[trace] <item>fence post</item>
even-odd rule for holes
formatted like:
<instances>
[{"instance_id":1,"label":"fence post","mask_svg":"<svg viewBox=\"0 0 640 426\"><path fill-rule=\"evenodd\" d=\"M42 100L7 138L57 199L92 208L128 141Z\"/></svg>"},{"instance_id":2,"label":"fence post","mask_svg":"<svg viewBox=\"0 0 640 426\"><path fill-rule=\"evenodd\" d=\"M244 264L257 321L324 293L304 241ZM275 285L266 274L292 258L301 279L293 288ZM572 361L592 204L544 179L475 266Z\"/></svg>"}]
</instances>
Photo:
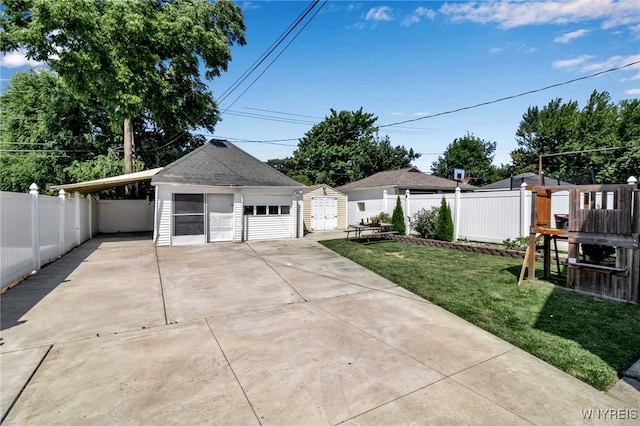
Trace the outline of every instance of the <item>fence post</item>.
<instances>
[{"instance_id":1,"label":"fence post","mask_svg":"<svg viewBox=\"0 0 640 426\"><path fill-rule=\"evenodd\" d=\"M458 240L460 234L459 230L460 220L460 208L461 190L458 185L455 190L454 207L454 241Z\"/></svg>"},{"instance_id":2,"label":"fence post","mask_svg":"<svg viewBox=\"0 0 640 426\"><path fill-rule=\"evenodd\" d=\"M65 243L64 239L65 235L65 192L62 188L58 193L60 213L59 234L59 242L60 256L64 255L65 251Z\"/></svg>"},{"instance_id":3,"label":"fence post","mask_svg":"<svg viewBox=\"0 0 640 426\"><path fill-rule=\"evenodd\" d=\"M528 236L528 230L526 226L526 191L527 183L523 182L520 186L520 212L519 216L520 222L520 237L524 237Z\"/></svg>"},{"instance_id":4,"label":"fence post","mask_svg":"<svg viewBox=\"0 0 640 426\"><path fill-rule=\"evenodd\" d=\"M388 213L387 202L387 196L388 194L386 189L384 190L383 191L383 211L384 213Z\"/></svg>"},{"instance_id":5,"label":"fence post","mask_svg":"<svg viewBox=\"0 0 640 426\"><path fill-rule=\"evenodd\" d=\"M32 246L33 272L37 272L41 269L40 248L39 233L40 235L39 214L39 198L38 200L39 193L37 183L32 183L29 188L29 193L32 198Z\"/></svg>"},{"instance_id":6,"label":"fence post","mask_svg":"<svg viewBox=\"0 0 640 426\"><path fill-rule=\"evenodd\" d=\"M81 244L81 238L80 225L81 227L80 218L80 196L78 192L77 191L74 195L75 205L75 238L76 246L80 246Z\"/></svg>"},{"instance_id":7,"label":"fence post","mask_svg":"<svg viewBox=\"0 0 640 426\"><path fill-rule=\"evenodd\" d=\"M406 188L405 195L405 235L409 235L410 233L410 225L411 227L410 219L410 190Z\"/></svg>"}]
</instances>

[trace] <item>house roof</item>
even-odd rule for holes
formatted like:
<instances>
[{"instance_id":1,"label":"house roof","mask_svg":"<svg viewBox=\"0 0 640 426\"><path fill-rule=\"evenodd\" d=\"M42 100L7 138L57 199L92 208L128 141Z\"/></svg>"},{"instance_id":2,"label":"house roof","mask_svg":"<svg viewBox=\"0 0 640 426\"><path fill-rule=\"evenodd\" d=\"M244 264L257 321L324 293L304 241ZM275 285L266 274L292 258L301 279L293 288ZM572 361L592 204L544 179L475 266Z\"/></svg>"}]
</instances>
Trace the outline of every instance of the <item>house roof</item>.
<instances>
[{"instance_id":1,"label":"house roof","mask_svg":"<svg viewBox=\"0 0 640 426\"><path fill-rule=\"evenodd\" d=\"M477 187L467 184L460 184L456 181L442 178L437 176L427 174L414 167L380 172L373 175L337 188L342 192L346 191L382 187L391 187L403 189L429 191L454 191L457 186L464 190L472 190Z\"/></svg>"},{"instance_id":2,"label":"house roof","mask_svg":"<svg viewBox=\"0 0 640 426\"><path fill-rule=\"evenodd\" d=\"M342 192L326 184L316 184L308 186L302 190L303 194L306 194L316 190L320 188L328 188L340 194L345 195Z\"/></svg>"},{"instance_id":3,"label":"house roof","mask_svg":"<svg viewBox=\"0 0 640 426\"><path fill-rule=\"evenodd\" d=\"M481 187L480 190L496 190L503 189L510 190L508 189L519 190L523 182L529 185L539 185L539 175L531 172L525 172ZM543 184L550 185L564 186L566 185L573 186L573 184L558 179L546 178L543 177Z\"/></svg>"},{"instance_id":4,"label":"house roof","mask_svg":"<svg viewBox=\"0 0 640 426\"><path fill-rule=\"evenodd\" d=\"M144 181L149 180L155 175L163 169L161 167L153 169L117 176L94 180L69 184L55 185L48 188L55 191L60 190L64 190L65 192L72 193L89 194L116 187L123 186Z\"/></svg>"},{"instance_id":5,"label":"house roof","mask_svg":"<svg viewBox=\"0 0 640 426\"><path fill-rule=\"evenodd\" d=\"M304 187L302 183L297 182L264 163L227 141L213 139L209 142L168 165L152 178L152 185L168 183L174 184L220 186L246 186L269 187Z\"/></svg>"}]
</instances>

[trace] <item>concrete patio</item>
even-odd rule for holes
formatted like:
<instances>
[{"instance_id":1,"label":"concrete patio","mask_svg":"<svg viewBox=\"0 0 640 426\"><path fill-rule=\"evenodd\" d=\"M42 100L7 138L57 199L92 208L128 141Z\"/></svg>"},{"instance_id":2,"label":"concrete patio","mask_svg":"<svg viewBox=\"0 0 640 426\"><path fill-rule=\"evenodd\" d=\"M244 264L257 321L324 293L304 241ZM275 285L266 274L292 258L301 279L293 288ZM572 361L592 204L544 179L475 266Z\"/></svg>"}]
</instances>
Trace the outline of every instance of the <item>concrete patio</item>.
<instances>
[{"instance_id":1,"label":"concrete patio","mask_svg":"<svg viewBox=\"0 0 640 426\"><path fill-rule=\"evenodd\" d=\"M104 236L91 240L4 294L1 299L1 408L4 424L260 424L264 425L313 424L614 424L626 413L630 424L638 424L638 407L610 397L321 246L314 236L302 239L155 248L148 237ZM583 418L589 409L593 419ZM618 419L609 418L614 409Z\"/></svg>"}]
</instances>

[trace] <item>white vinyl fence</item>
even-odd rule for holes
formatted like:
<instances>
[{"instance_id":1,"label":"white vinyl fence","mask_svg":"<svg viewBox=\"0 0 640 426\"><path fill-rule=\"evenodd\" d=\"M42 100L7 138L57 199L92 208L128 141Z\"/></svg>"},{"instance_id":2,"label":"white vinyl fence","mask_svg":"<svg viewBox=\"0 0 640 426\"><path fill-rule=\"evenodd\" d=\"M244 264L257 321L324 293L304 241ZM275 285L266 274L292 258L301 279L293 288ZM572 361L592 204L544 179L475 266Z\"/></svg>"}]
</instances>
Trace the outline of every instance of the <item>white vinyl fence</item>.
<instances>
[{"instance_id":1,"label":"white vinyl fence","mask_svg":"<svg viewBox=\"0 0 640 426\"><path fill-rule=\"evenodd\" d=\"M93 200L76 197L67 198L63 191L58 197L39 195L37 186L32 185L30 193L0 192L0 289L15 281L38 270L44 265L63 255L99 233L131 232L152 231L153 225L153 203L145 200Z\"/></svg>"},{"instance_id":2,"label":"white vinyl fence","mask_svg":"<svg viewBox=\"0 0 640 426\"><path fill-rule=\"evenodd\" d=\"M428 210L433 207L439 207L443 196L451 209L454 226L455 239L465 239L478 242L501 243L508 238L528 237L531 220L531 192L521 188L520 190L512 191L460 192L441 194L412 194L408 191L400 197L408 232L414 215L422 209ZM363 219L375 216L382 212L392 214L398 196L383 191L378 198L368 199L363 203L362 199L348 202L348 211L349 223L356 223ZM552 194L552 214L569 214L568 190Z\"/></svg>"}]
</instances>

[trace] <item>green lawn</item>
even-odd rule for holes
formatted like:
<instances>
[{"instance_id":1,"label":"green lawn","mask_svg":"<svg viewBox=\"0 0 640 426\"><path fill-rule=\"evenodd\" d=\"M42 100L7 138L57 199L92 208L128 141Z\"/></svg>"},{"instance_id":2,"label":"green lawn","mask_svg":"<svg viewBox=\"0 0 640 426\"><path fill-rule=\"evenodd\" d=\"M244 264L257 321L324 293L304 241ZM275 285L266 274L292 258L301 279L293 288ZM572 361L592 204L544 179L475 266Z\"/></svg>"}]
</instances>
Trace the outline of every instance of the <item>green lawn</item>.
<instances>
[{"instance_id":1,"label":"green lawn","mask_svg":"<svg viewBox=\"0 0 640 426\"><path fill-rule=\"evenodd\" d=\"M433 248L397 242L383 242L368 244L342 240L321 241L325 246L424 298L444 308L561 369L600 390L606 390L618 380L618 376L640 357L640 306L614 302L586 296L550 286L533 285L518 287L517 281L522 261L513 259L447 249Z\"/></svg>"}]
</instances>

